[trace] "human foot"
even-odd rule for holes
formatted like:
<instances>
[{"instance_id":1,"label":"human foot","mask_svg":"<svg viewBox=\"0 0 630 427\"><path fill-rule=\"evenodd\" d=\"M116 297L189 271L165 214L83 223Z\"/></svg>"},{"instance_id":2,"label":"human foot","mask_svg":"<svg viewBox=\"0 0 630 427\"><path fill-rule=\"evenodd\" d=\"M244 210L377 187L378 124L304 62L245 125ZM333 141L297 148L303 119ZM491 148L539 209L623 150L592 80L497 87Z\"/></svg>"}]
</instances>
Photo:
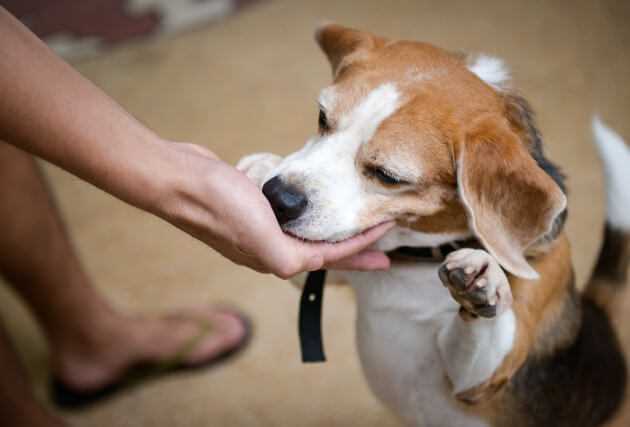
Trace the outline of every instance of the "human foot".
<instances>
[{"instance_id":1,"label":"human foot","mask_svg":"<svg viewBox=\"0 0 630 427\"><path fill-rule=\"evenodd\" d=\"M56 392L94 397L94 401L103 394L103 389L108 394L123 385L127 385L130 376L137 373L140 365L143 373L159 374L171 371L208 365L243 347L246 343L249 331L247 319L233 310L216 308L192 309L159 318L123 318L109 319L101 329L75 342L65 340L56 347L53 341L52 366Z\"/></svg>"}]
</instances>

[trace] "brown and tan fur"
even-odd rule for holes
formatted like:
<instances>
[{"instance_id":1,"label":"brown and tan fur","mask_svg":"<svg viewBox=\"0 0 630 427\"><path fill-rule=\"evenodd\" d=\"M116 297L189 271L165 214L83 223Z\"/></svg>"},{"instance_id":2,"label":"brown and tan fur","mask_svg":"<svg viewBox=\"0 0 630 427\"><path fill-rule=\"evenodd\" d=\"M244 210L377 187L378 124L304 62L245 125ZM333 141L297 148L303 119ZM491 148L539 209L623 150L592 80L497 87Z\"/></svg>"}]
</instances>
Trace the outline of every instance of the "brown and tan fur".
<instances>
[{"instance_id":1,"label":"brown and tan fur","mask_svg":"<svg viewBox=\"0 0 630 427\"><path fill-rule=\"evenodd\" d=\"M625 281L628 262L628 237L608 230L604 250L586 297L578 296L574 285L569 244L563 229L566 203L561 175L544 157L539 134L534 125L530 108L523 98L507 90L500 91L483 82L466 68L465 58L424 43L402 41L394 42L362 32L330 24L319 31L317 37L331 64L340 101L329 115L329 123L334 127L336 118L352 107L363 94L387 81L395 81L405 97L404 105L381 125L371 141L362 147L357 158L357 168L361 170L372 165L386 165L393 151L418 161L424 173L413 188L372 206L364 220L366 224L394 216L400 225L422 232L452 232L470 229L508 271L517 323L517 337L511 352L490 378L482 384L459 394L463 409L482 416L493 425L528 426L597 425L611 416L621 397L625 384L625 367L614 335L601 309L614 300L614 289ZM615 376L619 379L590 389L578 380L565 382L567 387L586 387L587 391L549 389L549 396L544 393L544 384L535 383L530 398L548 400L534 404L528 401L525 375L532 377L531 368L552 369L555 355L572 350L587 334L590 317L596 317L607 335L602 346L604 353L586 358L611 364L609 373L602 373L603 381ZM563 400L593 409L591 418L574 409L574 416L560 413L554 422L527 412L539 405L551 405L556 410L563 405ZM599 410L596 397L586 391L617 393L606 397L610 402ZM523 279L528 265L540 274L538 279ZM583 402L572 402L571 394L578 395ZM566 393L566 397L551 394Z\"/></svg>"}]
</instances>

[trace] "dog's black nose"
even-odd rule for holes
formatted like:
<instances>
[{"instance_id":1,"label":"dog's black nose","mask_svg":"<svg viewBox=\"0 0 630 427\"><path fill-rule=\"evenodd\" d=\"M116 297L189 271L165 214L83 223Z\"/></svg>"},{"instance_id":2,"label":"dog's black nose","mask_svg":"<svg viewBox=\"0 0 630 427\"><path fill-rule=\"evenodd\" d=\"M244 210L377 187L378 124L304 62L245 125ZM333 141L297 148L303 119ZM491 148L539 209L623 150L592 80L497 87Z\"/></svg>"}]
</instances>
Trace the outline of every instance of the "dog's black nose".
<instances>
[{"instance_id":1,"label":"dog's black nose","mask_svg":"<svg viewBox=\"0 0 630 427\"><path fill-rule=\"evenodd\" d=\"M262 190L263 193L270 203L278 222L282 225L290 221L300 217L307 207L308 201L305 195L294 187L283 182L278 175L264 183Z\"/></svg>"}]
</instances>

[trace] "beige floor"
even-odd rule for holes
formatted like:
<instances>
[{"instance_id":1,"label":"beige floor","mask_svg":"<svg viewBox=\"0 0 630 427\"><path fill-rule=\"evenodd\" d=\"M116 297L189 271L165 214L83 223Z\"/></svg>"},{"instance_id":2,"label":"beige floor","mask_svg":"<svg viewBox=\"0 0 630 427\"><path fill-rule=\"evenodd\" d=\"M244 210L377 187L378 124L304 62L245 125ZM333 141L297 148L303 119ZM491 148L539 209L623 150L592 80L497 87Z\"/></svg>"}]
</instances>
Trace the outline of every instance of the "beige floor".
<instances>
[{"instance_id":1,"label":"beige floor","mask_svg":"<svg viewBox=\"0 0 630 427\"><path fill-rule=\"evenodd\" d=\"M207 145L232 163L245 154L257 151L289 152L299 147L316 126L315 95L329 80L328 66L312 41L312 28L325 18L399 38L421 39L454 49L479 50L501 56L512 66L516 81L535 106L551 157L563 166L570 178L571 197L569 231L572 240L579 282L583 283L597 251L603 211L601 168L589 139L589 119L596 111L625 135L630 136L630 51L630 3L618 1L426 1L367 0L354 2L277 0L253 8L226 23L169 40L127 47L92 61L77 64L79 69L148 125L165 137ZM353 343L353 306L351 294L343 288L329 289L325 309L325 336L329 363L308 367L299 362L296 333L297 292L282 281L236 268L194 240L53 167L47 169L83 259L99 288L121 308L143 312L159 312L190 304L217 301L233 302L251 313L256 323L256 338L248 353L224 368L161 380L72 418L80 426L389 426L397 423L368 392L358 366ZM42 395L46 371L46 350L41 334L23 308L3 289L0 308ZM622 331L630 345L630 329Z\"/></svg>"}]
</instances>

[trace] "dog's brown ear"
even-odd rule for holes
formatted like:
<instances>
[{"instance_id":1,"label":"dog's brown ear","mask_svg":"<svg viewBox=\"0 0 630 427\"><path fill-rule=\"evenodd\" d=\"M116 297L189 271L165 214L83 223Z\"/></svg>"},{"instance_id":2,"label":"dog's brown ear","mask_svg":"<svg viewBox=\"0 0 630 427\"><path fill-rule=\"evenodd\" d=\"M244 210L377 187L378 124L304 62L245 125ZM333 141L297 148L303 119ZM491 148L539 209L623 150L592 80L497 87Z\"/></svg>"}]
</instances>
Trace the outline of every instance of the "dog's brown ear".
<instances>
[{"instance_id":1,"label":"dog's brown ear","mask_svg":"<svg viewBox=\"0 0 630 427\"><path fill-rule=\"evenodd\" d=\"M350 59L352 54L368 51L376 45L377 39L378 38L369 33L345 27L335 24L326 24L317 28L315 34L315 38L324 53L327 57L332 67L333 75L336 75L345 58Z\"/></svg>"},{"instance_id":2,"label":"dog's brown ear","mask_svg":"<svg viewBox=\"0 0 630 427\"><path fill-rule=\"evenodd\" d=\"M537 279L539 274L527 263L524 253L530 246L551 231L555 218L566 208L566 197L558 186L538 165L514 132L509 127L506 120L501 117L488 116L474 123L456 150L458 187L462 201L466 207L470 224L474 232L488 250L506 270L517 276L527 279Z\"/></svg>"}]
</instances>

